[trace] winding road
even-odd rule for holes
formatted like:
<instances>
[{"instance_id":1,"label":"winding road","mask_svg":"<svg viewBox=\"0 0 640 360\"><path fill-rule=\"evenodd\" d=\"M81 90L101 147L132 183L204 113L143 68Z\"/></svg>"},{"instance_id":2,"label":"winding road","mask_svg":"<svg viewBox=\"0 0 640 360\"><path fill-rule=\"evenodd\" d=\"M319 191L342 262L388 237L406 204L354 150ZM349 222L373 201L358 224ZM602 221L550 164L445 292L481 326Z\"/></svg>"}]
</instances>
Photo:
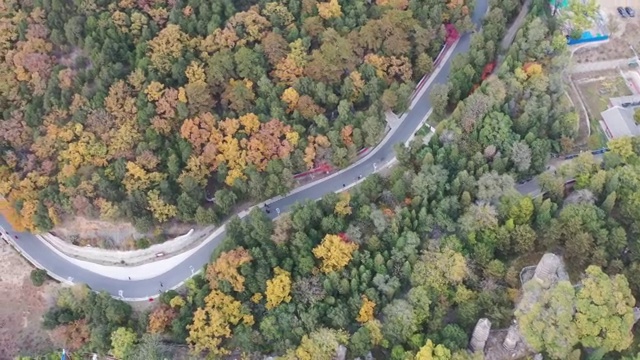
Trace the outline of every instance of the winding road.
<instances>
[{"instance_id":1,"label":"winding road","mask_svg":"<svg viewBox=\"0 0 640 360\"><path fill-rule=\"evenodd\" d=\"M50 275L62 281L88 284L93 290L106 292L129 301L140 301L157 296L160 291L178 287L195 272L209 262L211 253L225 237L224 227L220 228L213 239L205 243L181 262L160 275L149 279L135 280L135 274L131 274L134 280L119 280L90 271L65 258L46 245L33 234L15 232L4 218L0 216L0 226L12 235L17 234L18 238L14 240L18 249L31 261L46 269ZM402 116L400 125L392 129L377 147L356 163L349 167L328 177L294 190L286 196L272 199L268 201L271 211L270 218L275 218L278 212L284 212L297 202L318 199L327 193L343 190L343 184L353 185L395 159L393 148L394 144L407 142L427 118L431 110L429 95L434 85L447 82L452 60L458 54L467 52L470 45L470 34L465 34L458 41L448 57L441 64L423 90L418 95L412 108ZM479 27L488 7L488 0L477 0L472 18L475 24Z\"/></svg>"}]
</instances>

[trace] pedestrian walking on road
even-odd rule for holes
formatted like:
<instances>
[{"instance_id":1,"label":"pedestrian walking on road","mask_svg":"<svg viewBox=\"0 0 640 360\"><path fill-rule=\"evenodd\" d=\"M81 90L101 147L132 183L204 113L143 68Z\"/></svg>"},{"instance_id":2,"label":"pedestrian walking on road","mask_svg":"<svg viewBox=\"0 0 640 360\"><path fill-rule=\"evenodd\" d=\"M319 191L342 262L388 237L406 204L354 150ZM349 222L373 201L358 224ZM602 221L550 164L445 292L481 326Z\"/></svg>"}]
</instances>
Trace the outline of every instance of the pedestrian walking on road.
<instances>
[{"instance_id":1,"label":"pedestrian walking on road","mask_svg":"<svg viewBox=\"0 0 640 360\"><path fill-rule=\"evenodd\" d=\"M163 287L163 283L161 282L160 281L160 286Z\"/></svg>"},{"instance_id":2,"label":"pedestrian walking on road","mask_svg":"<svg viewBox=\"0 0 640 360\"><path fill-rule=\"evenodd\" d=\"M344 187L342 188L346 187L346 184L341 185Z\"/></svg>"},{"instance_id":3,"label":"pedestrian walking on road","mask_svg":"<svg viewBox=\"0 0 640 360\"><path fill-rule=\"evenodd\" d=\"M129 275L128 280L131 280L131 277Z\"/></svg>"},{"instance_id":4,"label":"pedestrian walking on road","mask_svg":"<svg viewBox=\"0 0 640 360\"><path fill-rule=\"evenodd\" d=\"M362 175L360 175L359 174L358 179L362 179Z\"/></svg>"}]
</instances>

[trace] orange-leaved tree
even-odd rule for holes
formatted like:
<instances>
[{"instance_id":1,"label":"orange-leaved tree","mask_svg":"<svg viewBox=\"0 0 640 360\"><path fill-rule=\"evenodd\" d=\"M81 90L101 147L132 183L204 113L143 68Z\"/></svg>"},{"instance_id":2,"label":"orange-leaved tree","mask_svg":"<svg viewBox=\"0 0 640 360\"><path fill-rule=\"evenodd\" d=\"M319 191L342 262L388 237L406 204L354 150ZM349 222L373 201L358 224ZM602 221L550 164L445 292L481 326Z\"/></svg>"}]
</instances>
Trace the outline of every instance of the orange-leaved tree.
<instances>
[{"instance_id":1,"label":"orange-leaved tree","mask_svg":"<svg viewBox=\"0 0 640 360\"><path fill-rule=\"evenodd\" d=\"M240 292L244 290L244 284L245 278L238 272L238 268L244 264L252 261L252 257L247 250L241 247L239 247L228 252L224 252L217 258L215 262L207 266L206 275L212 289L218 289L218 281L225 280L229 282L235 291Z\"/></svg>"},{"instance_id":2,"label":"orange-leaved tree","mask_svg":"<svg viewBox=\"0 0 640 360\"><path fill-rule=\"evenodd\" d=\"M169 306L163 304L157 307L150 313L149 318L147 331L150 333L163 333L175 318L177 315L177 311Z\"/></svg>"}]
</instances>

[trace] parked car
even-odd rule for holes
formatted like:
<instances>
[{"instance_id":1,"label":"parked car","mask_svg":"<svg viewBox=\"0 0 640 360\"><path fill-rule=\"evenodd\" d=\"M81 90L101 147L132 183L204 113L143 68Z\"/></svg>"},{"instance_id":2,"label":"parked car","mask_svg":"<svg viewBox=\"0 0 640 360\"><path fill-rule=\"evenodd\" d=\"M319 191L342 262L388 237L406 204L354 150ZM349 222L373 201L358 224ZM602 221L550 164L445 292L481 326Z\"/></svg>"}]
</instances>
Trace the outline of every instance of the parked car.
<instances>
[{"instance_id":1,"label":"parked car","mask_svg":"<svg viewBox=\"0 0 640 360\"><path fill-rule=\"evenodd\" d=\"M622 16L621 17L625 18L627 17L627 13L625 9L622 7L618 7L617 9L618 13Z\"/></svg>"},{"instance_id":2,"label":"parked car","mask_svg":"<svg viewBox=\"0 0 640 360\"><path fill-rule=\"evenodd\" d=\"M628 16L631 17L635 17L635 11L630 7L625 7L625 10Z\"/></svg>"}]
</instances>

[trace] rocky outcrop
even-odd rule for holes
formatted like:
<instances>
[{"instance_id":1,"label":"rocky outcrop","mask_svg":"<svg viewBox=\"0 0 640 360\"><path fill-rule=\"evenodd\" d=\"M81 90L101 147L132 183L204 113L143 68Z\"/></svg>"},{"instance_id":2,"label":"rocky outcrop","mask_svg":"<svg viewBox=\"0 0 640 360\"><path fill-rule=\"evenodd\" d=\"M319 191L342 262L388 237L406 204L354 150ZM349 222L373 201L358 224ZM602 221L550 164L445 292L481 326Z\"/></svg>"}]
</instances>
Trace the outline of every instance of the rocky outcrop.
<instances>
[{"instance_id":1,"label":"rocky outcrop","mask_svg":"<svg viewBox=\"0 0 640 360\"><path fill-rule=\"evenodd\" d=\"M561 259L557 255L550 253L546 253L539 262L535 270L533 279L534 279L546 287L550 286L557 278L557 272L561 265Z\"/></svg>"},{"instance_id":2,"label":"rocky outcrop","mask_svg":"<svg viewBox=\"0 0 640 360\"><path fill-rule=\"evenodd\" d=\"M473 352L481 352L483 351L490 333L491 327L491 322L486 318L482 318L478 320L478 321L474 329L470 343L470 350Z\"/></svg>"},{"instance_id":3,"label":"rocky outcrop","mask_svg":"<svg viewBox=\"0 0 640 360\"><path fill-rule=\"evenodd\" d=\"M514 351L517 345L520 340L520 335L518 329L516 325L512 325L509 329L506 336L504 341L503 344L504 349L508 351Z\"/></svg>"}]
</instances>

